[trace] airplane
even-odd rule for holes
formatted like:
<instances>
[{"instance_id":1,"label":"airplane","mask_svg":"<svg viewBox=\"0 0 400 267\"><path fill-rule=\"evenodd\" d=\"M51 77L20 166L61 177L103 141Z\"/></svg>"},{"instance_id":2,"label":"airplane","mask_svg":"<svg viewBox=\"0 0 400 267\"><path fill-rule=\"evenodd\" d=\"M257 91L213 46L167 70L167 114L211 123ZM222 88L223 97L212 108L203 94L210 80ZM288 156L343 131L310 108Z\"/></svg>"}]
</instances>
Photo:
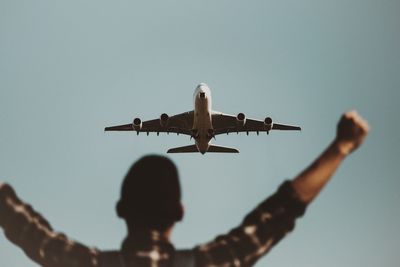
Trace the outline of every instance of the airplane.
<instances>
[{"instance_id":1,"label":"airplane","mask_svg":"<svg viewBox=\"0 0 400 267\"><path fill-rule=\"evenodd\" d=\"M104 131L136 131L138 135L141 132L146 132L148 136L150 132L161 133L174 133L187 135L194 139L195 144L181 147L171 148L166 153L180 153L199 152L204 155L207 152L239 153L238 149L214 145L209 142L217 135L233 133L246 132L247 136L251 132L256 132L257 136L261 132L266 132L268 135L270 130L302 130L297 126L286 125L273 122L270 117L266 117L263 121L247 118L244 113L239 113L235 116L211 110L211 89L204 83L200 83L196 88L194 92L194 110L171 116L163 112L158 119L143 121L139 118L134 118L133 122L128 124L106 127Z\"/></svg>"}]
</instances>

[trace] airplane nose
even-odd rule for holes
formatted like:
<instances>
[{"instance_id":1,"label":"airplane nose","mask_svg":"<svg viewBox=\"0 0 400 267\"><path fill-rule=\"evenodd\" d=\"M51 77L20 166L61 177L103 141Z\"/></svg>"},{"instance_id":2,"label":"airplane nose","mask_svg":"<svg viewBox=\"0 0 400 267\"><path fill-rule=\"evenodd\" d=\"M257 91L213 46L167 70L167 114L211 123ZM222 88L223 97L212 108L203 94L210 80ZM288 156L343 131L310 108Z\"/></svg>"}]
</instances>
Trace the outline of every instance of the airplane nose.
<instances>
[{"instance_id":1,"label":"airplane nose","mask_svg":"<svg viewBox=\"0 0 400 267\"><path fill-rule=\"evenodd\" d=\"M197 87L197 89L201 89L205 87L208 87L207 84L203 83L200 83Z\"/></svg>"}]
</instances>

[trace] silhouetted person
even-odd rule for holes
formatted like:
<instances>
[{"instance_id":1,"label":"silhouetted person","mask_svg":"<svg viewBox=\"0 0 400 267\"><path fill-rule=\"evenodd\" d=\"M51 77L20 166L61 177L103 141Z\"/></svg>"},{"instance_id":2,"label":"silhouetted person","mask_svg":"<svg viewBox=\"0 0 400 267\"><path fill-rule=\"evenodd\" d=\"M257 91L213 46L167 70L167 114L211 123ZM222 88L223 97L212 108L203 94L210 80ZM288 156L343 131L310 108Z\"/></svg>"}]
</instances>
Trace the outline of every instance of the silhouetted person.
<instances>
[{"instance_id":1,"label":"silhouetted person","mask_svg":"<svg viewBox=\"0 0 400 267\"><path fill-rule=\"evenodd\" d=\"M218 236L215 240L186 251L176 251L169 240L174 224L182 219L183 213L177 169L169 159L159 156L146 156L134 164L126 176L122 185L121 196L116 208L118 216L125 220L128 228L128 235L123 242L121 250L106 252L90 248L70 240L65 235L54 232L48 222L28 205L20 201L10 186L6 184L0 184L0 224L9 240L22 248L31 259L43 266L71 267L118 266L170 267L175 266L251 266L266 253L294 227L295 219L303 214L308 203L310 203L327 182L345 157L362 143L368 132L368 124L354 112L347 112L341 119L338 125L336 138L316 160L293 180L284 182L275 193L264 201L245 217L241 224L226 234Z\"/></svg>"}]
</instances>

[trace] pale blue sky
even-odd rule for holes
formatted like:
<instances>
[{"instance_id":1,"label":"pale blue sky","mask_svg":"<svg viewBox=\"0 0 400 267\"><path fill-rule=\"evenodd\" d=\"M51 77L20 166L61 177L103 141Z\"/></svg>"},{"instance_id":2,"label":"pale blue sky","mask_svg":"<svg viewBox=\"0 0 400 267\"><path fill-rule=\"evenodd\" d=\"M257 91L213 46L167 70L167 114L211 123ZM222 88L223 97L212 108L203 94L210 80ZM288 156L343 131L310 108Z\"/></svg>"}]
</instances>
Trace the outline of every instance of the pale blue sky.
<instances>
[{"instance_id":1,"label":"pale blue sky","mask_svg":"<svg viewBox=\"0 0 400 267\"><path fill-rule=\"evenodd\" d=\"M370 123L372 130L364 146L347 160L323 193L309 208L292 233L259 262L256 266L398 266L400 241L400 180L397 172L400 148L398 103L400 96L400 1L344 1L161 1L21 1L1 0L0 8L0 179L13 185L19 195L47 217L55 229L85 244L103 249L119 248L126 228L113 212L122 178L133 161L148 153L164 154L169 147L191 144L187 136L138 136L128 133L103 133L104 126L130 122L136 115L145 120L157 117L164 112L171 114L192 110L192 93L199 82L206 82L212 90L214 110L235 114L242 111L248 116L262 119L268 115L279 122L302 125L303 132L273 132L269 135L217 136L217 144L237 147L242 152L237 155L208 154L174 155L170 157L178 166L183 186L186 217L176 228L172 239L178 248L187 247L209 240L237 225L252 208L275 190L284 179L293 177L312 161L334 137L336 123L342 112L355 107ZM0 267L36 266L0 234Z\"/></svg>"}]
</instances>

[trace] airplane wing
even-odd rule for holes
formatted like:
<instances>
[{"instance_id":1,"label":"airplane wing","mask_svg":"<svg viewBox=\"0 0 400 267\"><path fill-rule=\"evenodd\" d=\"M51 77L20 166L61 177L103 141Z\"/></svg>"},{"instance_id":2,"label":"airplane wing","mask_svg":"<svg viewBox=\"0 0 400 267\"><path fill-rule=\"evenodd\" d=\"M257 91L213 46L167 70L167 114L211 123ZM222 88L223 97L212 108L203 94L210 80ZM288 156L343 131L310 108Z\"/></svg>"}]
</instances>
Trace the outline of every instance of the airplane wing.
<instances>
[{"instance_id":1,"label":"airplane wing","mask_svg":"<svg viewBox=\"0 0 400 267\"><path fill-rule=\"evenodd\" d=\"M265 121L258 120L247 118L245 118L243 114L242 121L238 120L238 116L231 115L218 112L213 112L212 117L212 122L214 129L214 134L216 135L225 133L227 134L233 132L267 132L267 133L271 130L301 130L301 128L297 126L287 125L272 122L272 119L266 117Z\"/></svg>"},{"instance_id":2,"label":"airplane wing","mask_svg":"<svg viewBox=\"0 0 400 267\"><path fill-rule=\"evenodd\" d=\"M193 131L191 131L193 124L193 111L189 111L169 117L165 114L162 114L160 118L146 121L141 121L140 119L136 118L133 123L108 127L105 128L105 131L127 131L146 132L147 134L150 132L156 132L157 134L161 132L182 134L191 135Z\"/></svg>"}]
</instances>

